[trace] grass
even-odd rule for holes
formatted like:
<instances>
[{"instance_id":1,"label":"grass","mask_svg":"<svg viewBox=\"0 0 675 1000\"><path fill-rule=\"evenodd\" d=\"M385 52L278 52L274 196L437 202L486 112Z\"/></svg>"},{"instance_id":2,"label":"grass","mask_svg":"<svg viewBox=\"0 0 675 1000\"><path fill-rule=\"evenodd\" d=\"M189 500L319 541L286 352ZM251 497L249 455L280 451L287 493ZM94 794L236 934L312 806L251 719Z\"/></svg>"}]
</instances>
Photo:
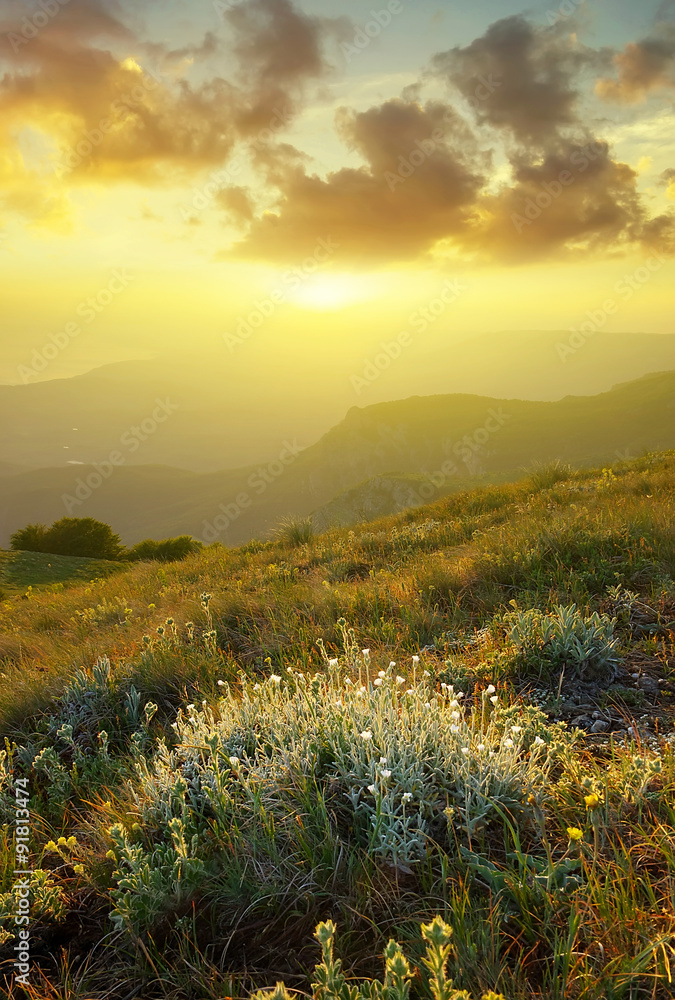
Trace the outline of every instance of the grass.
<instances>
[{"instance_id":1,"label":"grass","mask_svg":"<svg viewBox=\"0 0 675 1000\"><path fill-rule=\"evenodd\" d=\"M105 578L120 570L117 563L106 560L64 556L33 552L0 550L0 588L9 596L25 593L28 589L43 589L50 588L55 591L73 583L90 582L97 578Z\"/></svg>"},{"instance_id":2,"label":"grass","mask_svg":"<svg viewBox=\"0 0 675 1000\"><path fill-rule=\"evenodd\" d=\"M276 1000L297 989L319 1000L420 996L444 1000L500 995L506 998L671 998L675 971L675 775L672 698L675 676L675 455L666 452L604 470L550 475L471 492L354 529L286 536L229 550L216 544L178 564L141 564L53 591L34 589L0 604L0 734L8 739L0 760L0 802L8 827L0 845L0 969L10 998L237 998L274 988ZM32 984L22 990L11 978L15 906L11 827L19 776L29 778L32 866Z\"/></svg>"}]
</instances>

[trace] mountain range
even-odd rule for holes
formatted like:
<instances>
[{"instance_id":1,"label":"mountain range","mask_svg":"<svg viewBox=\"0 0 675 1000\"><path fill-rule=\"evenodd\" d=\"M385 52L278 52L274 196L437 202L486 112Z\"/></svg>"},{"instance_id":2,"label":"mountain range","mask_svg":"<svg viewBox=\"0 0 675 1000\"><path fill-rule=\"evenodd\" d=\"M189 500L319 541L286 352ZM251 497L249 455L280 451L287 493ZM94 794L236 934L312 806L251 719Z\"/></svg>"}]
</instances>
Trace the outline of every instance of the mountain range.
<instances>
[{"instance_id":1,"label":"mountain range","mask_svg":"<svg viewBox=\"0 0 675 1000\"><path fill-rule=\"evenodd\" d=\"M206 542L240 543L269 532L283 515L312 516L317 527L349 523L421 503L478 483L520 478L524 467L558 458L577 466L617 462L646 451L675 448L675 370L637 378L595 395L576 395L553 401L502 398L463 393L423 396L351 408L343 419L312 444L297 439L291 432L257 463L211 472L199 472L162 464L133 465L119 446L96 463L7 472L0 481L0 545L7 546L11 532L31 521L49 523L65 515L94 517L110 523L128 545L145 538L189 533Z\"/></svg>"}]
</instances>

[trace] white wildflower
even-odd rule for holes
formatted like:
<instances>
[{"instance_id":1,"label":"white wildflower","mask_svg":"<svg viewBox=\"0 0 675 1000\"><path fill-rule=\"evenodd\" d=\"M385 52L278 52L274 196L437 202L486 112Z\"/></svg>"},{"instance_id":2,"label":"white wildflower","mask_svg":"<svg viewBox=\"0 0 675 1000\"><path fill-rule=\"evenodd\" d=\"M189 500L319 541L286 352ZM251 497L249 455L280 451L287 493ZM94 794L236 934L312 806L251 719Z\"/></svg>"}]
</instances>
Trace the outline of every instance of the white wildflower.
<instances>
[{"instance_id":1,"label":"white wildflower","mask_svg":"<svg viewBox=\"0 0 675 1000\"><path fill-rule=\"evenodd\" d=\"M463 747L462 746L461 751L464 755L468 755L470 751L469 750L467 747Z\"/></svg>"},{"instance_id":2,"label":"white wildflower","mask_svg":"<svg viewBox=\"0 0 675 1000\"><path fill-rule=\"evenodd\" d=\"M232 767L232 768L236 768L240 763L240 759L239 758L235 756L231 756L230 758L229 756L229 762Z\"/></svg>"},{"instance_id":3,"label":"white wildflower","mask_svg":"<svg viewBox=\"0 0 675 1000\"><path fill-rule=\"evenodd\" d=\"M459 733L460 729L458 725L454 724L453 723L450 727L450 729L451 733L455 734Z\"/></svg>"},{"instance_id":4,"label":"white wildflower","mask_svg":"<svg viewBox=\"0 0 675 1000\"><path fill-rule=\"evenodd\" d=\"M508 738L504 740L504 745L508 748L512 748L514 747L514 743L512 739Z\"/></svg>"},{"instance_id":5,"label":"white wildflower","mask_svg":"<svg viewBox=\"0 0 675 1000\"><path fill-rule=\"evenodd\" d=\"M332 667L337 667L339 662L338 658L332 658L330 659L329 660L329 666Z\"/></svg>"},{"instance_id":6,"label":"white wildflower","mask_svg":"<svg viewBox=\"0 0 675 1000\"><path fill-rule=\"evenodd\" d=\"M384 768L381 772L381 777L386 780L386 779L390 778L392 773L391 770L385 769Z\"/></svg>"},{"instance_id":7,"label":"white wildflower","mask_svg":"<svg viewBox=\"0 0 675 1000\"><path fill-rule=\"evenodd\" d=\"M515 725L511 727L511 731L515 734L520 734L518 733L522 732L522 727L517 725Z\"/></svg>"},{"instance_id":8,"label":"white wildflower","mask_svg":"<svg viewBox=\"0 0 675 1000\"><path fill-rule=\"evenodd\" d=\"M385 678L386 675L385 671L382 670L378 672L378 677L382 679Z\"/></svg>"},{"instance_id":9,"label":"white wildflower","mask_svg":"<svg viewBox=\"0 0 675 1000\"><path fill-rule=\"evenodd\" d=\"M412 658L412 662L416 664L420 662L420 657L417 655L413 655Z\"/></svg>"},{"instance_id":10,"label":"white wildflower","mask_svg":"<svg viewBox=\"0 0 675 1000\"><path fill-rule=\"evenodd\" d=\"M490 699L490 700L494 706L495 705L497 704L499 700L497 695L493 695Z\"/></svg>"},{"instance_id":11,"label":"white wildflower","mask_svg":"<svg viewBox=\"0 0 675 1000\"><path fill-rule=\"evenodd\" d=\"M383 756L381 756L379 762L382 765L386 765L387 763L387 758Z\"/></svg>"},{"instance_id":12,"label":"white wildflower","mask_svg":"<svg viewBox=\"0 0 675 1000\"><path fill-rule=\"evenodd\" d=\"M375 687L380 687L383 683L383 679L379 677L375 679L373 683Z\"/></svg>"},{"instance_id":13,"label":"white wildflower","mask_svg":"<svg viewBox=\"0 0 675 1000\"><path fill-rule=\"evenodd\" d=\"M424 670L424 676L426 677L430 677L431 675L429 671L428 670Z\"/></svg>"},{"instance_id":14,"label":"white wildflower","mask_svg":"<svg viewBox=\"0 0 675 1000\"><path fill-rule=\"evenodd\" d=\"M412 793L408 792L404 792L406 793L403 793L401 798L403 803L406 803L411 801L413 797Z\"/></svg>"},{"instance_id":15,"label":"white wildflower","mask_svg":"<svg viewBox=\"0 0 675 1000\"><path fill-rule=\"evenodd\" d=\"M281 683L282 678L278 675L273 674L271 675L270 676L270 681L278 685Z\"/></svg>"},{"instance_id":16,"label":"white wildflower","mask_svg":"<svg viewBox=\"0 0 675 1000\"><path fill-rule=\"evenodd\" d=\"M372 740L372 732L368 730L367 730L360 732L360 736L363 740L367 741Z\"/></svg>"},{"instance_id":17,"label":"white wildflower","mask_svg":"<svg viewBox=\"0 0 675 1000\"><path fill-rule=\"evenodd\" d=\"M217 682L217 685L221 687L224 686L225 686L225 682L221 679L220 678Z\"/></svg>"},{"instance_id":18,"label":"white wildflower","mask_svg":"<svg viewBox=\"0 0 675 1000\"><path fill-rule=\"evenodd\" d=\"M545 741L539 736L536 736L533 742L534 746L541 746L545 745Z\"/></svg>"},{"instance_id":19,"label":"white wildflower","mask_svg":"<svg viewBox=\"0 0 675 1000\"><path fill-rule=\"evenodd\" d=\"M492 695L495 693L496 689L493 684L489 684L487 688L486 689L486 694L488 695Z\"/></svg>"},{"instance_id":20,"label":"white wildflower","mask_svg":"<svg viewBox=\"0 0 675 1000\"><path fill-rule=\"evenodd\" d=\"M377 791L377 788L375 784L372 784L368 786L368 790L371 794L375 795Z\"/></svg>"},{"instance_id":21,"label":"white wildflower","mask_svg":"<svg viewBox=\"0 0 675 1000\"><path fill-rule=\"evenodd\" d=\"M399 675L396 676L396 681L397 685L401 685L405 682L405 678Z\"/></svg>"}]
</instances>

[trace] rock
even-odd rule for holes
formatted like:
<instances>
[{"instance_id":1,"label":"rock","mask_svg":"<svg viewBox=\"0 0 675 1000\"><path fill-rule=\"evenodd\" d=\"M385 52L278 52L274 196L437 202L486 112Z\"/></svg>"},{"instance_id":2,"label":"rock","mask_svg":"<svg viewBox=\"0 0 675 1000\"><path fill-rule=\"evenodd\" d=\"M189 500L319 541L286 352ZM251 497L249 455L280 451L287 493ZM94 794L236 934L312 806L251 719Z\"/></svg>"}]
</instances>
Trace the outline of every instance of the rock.
<instances>
[{"instance_id":1,"label":"rock","mask_svg":"<svg viewBox=\"0 0 675 1000\"><path fill-rule=\"evenodd\" d=\"M591 728L591 733L601 733L607 731L609 728L609 723L601 719L597 719L593 724Z\"/></svg>"},{"instance_id":2,"label":"rock","mask_svg":"<svg viewBox=\"0 0 675 1000\"><path fill-rule=\"evenodd\" d=\"M659 683L651 677L646 675L639 678L636 685L639 689L648 694L657 694L660 692Z\"/></svg>"}]
</instances>

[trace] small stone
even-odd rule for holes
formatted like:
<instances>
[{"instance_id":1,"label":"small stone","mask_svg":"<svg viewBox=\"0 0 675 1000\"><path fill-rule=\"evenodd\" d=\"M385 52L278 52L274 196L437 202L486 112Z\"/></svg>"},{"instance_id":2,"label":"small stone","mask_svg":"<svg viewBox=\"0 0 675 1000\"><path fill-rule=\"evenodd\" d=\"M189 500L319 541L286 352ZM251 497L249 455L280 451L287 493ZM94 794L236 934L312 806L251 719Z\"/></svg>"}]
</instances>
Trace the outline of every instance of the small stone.
<instances>
[{"instance_id":1,"label":"small stone","mask_svg":"<svg viewBox=\"0 0 675 1000\"><path fill-rule=\"evenodd\" d=\"M644 692L650 694L655 694L659 693L659 685L652 677L644 676L637 681L637 687Z\"/></svg>"},{"instance_id":2,"label":"small stone","mask_svg":"<svg viewBox=\"0 0 675 1000\"><path fill-rule=\"evenodd\" d=\"M607 731L609 727L609 723L601 719L597 719L593 724L591 728L591 733L601 733Z\"/></svg>"},{"instance_id":3,"label":"small stone","mask_svg":"<svg viewBox=\"0 0 675 1000\"><path fill-rule=\"evenodd\" d=\"M595 721L596 720L601 718L601 715L599 711L595 711L592 713L592 717Z\"/></svg>"},{"instance_id":4,"label":"small stone","mask_svg":"<svg viewBox=\"0 0 675 1000\"><path fill-rule=\"evenodd\" d=\"M637 680L638 680L640 676L639 672L637 672L631 674L632 679Z\"/></svg>"}]
</instances>

